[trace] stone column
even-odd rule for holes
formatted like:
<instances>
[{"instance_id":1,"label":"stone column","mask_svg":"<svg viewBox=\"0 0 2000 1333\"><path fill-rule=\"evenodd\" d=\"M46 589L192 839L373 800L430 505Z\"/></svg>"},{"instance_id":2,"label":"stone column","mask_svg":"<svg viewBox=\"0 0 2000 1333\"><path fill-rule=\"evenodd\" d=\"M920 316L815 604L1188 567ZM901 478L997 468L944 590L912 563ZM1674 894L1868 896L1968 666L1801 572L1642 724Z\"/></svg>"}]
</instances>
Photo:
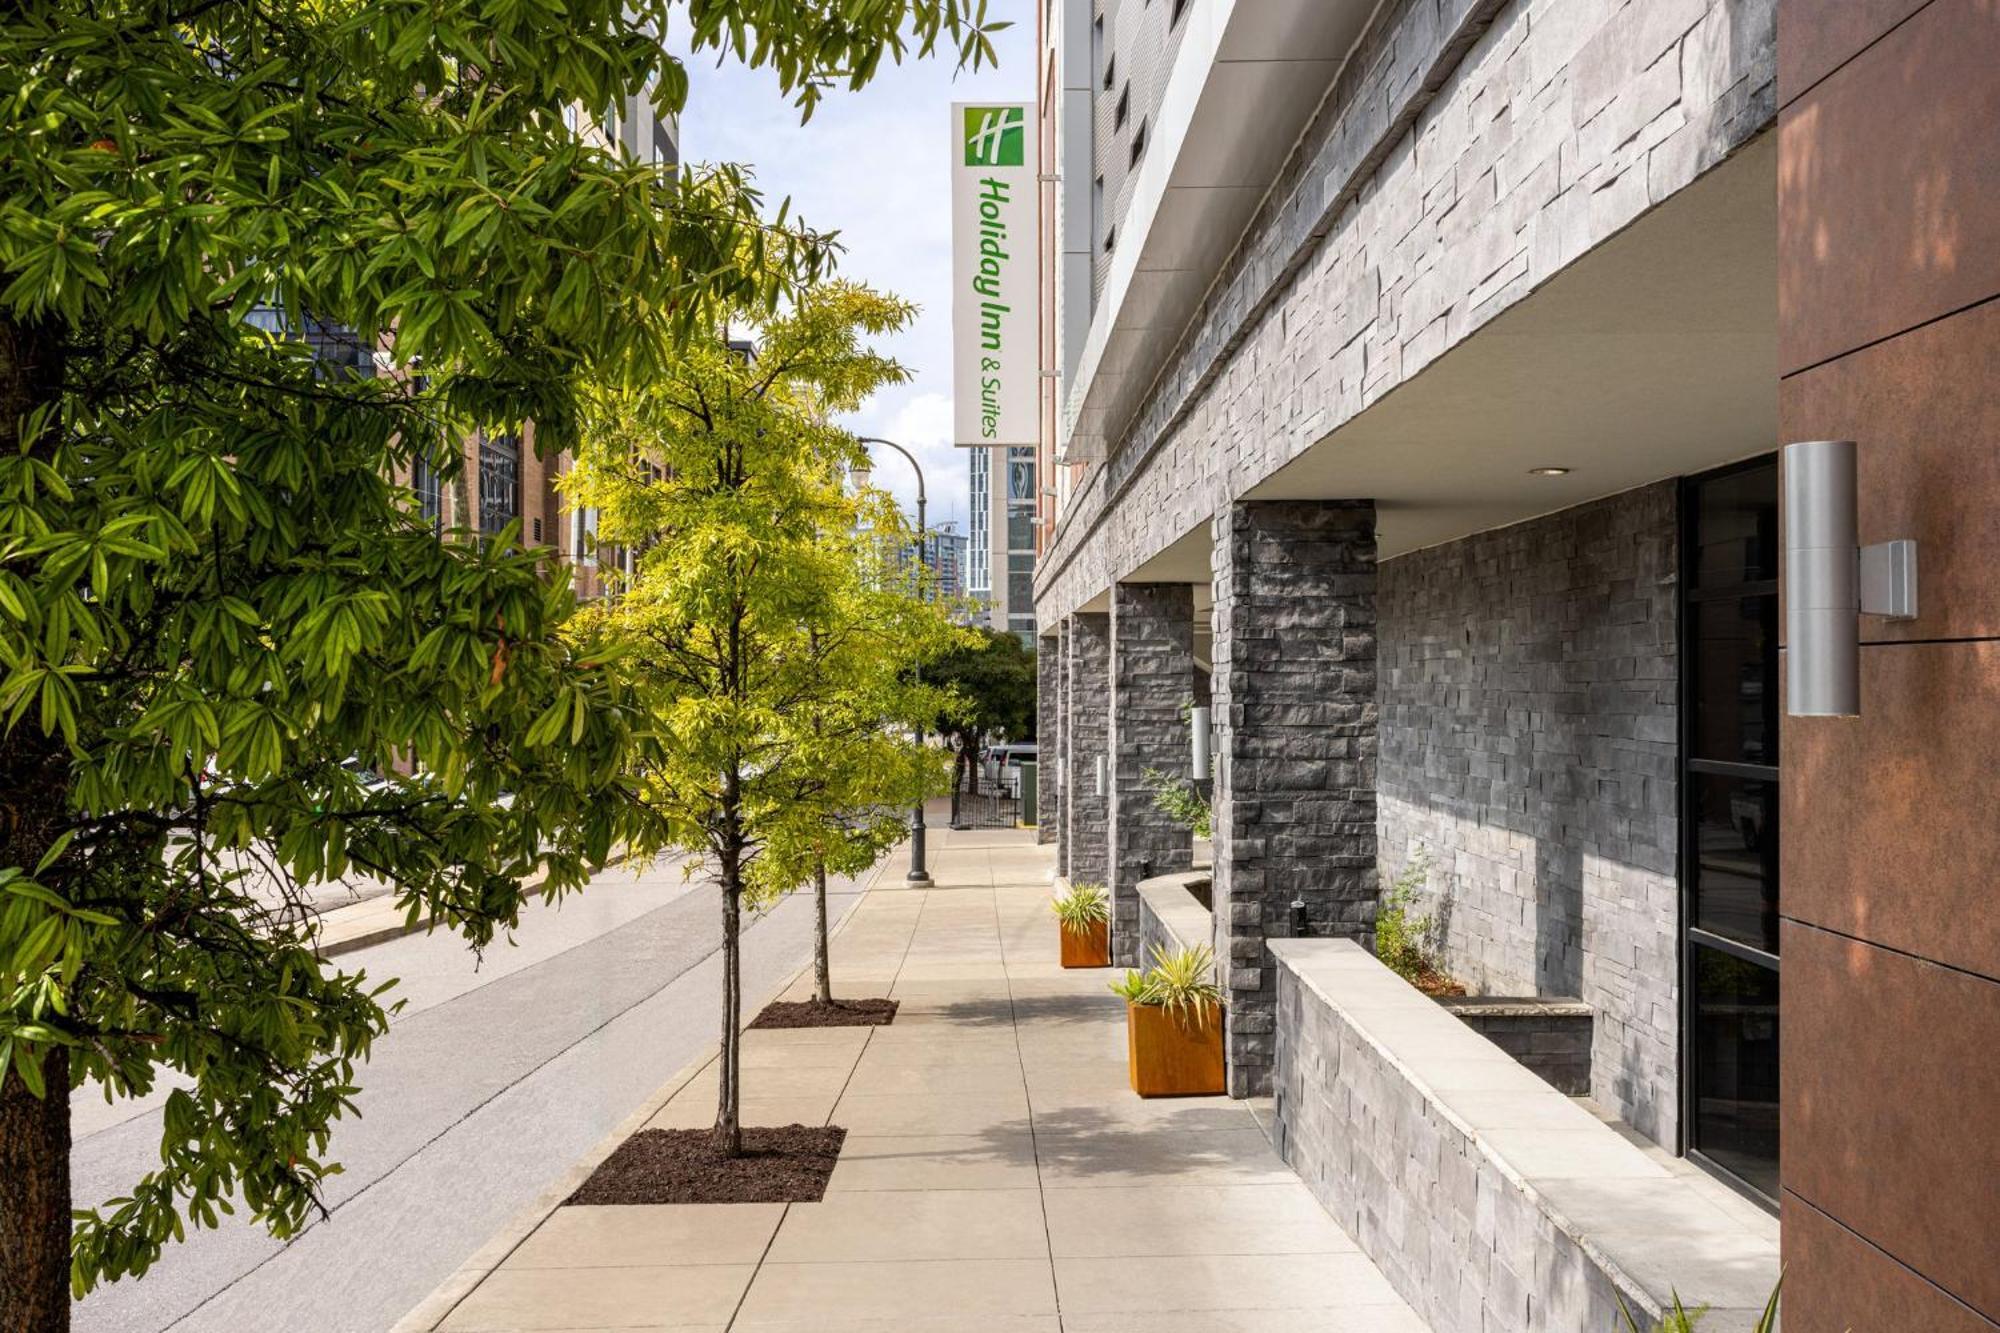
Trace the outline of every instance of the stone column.
<instances>
[{"instance_id":1,"label":"stone column","mask_svg":"<svg viewBox=\"0 0 2000 1333\"><path fill-rule=\"evenodd\" d=\"M1071 775L1070 764L1073 747L1071 740L1069 696L1067 687L1072 638L1070 622L1066 618L1057 625L1057 711L1051 725L1056 737L1056 754L1045 777L1057 790L1056 837L1056 874L1064 878L1068 876L1071 839Z\"/></svg>"},{"instance_id":2,"label":"stone column","mask_svg":"<svg viewBox=\"0 0 2000 1333\"><path fill-rule=\"evenodd\" d=\"M1137 885L1146 876L1184 872L1192 867L1192 834L1155 807L1155 796L1144 780L1149 769L1180 778L1188 775L1192 749L1186 711L1191 707L1194 683L1192 586L1185 584L1118 584L1113 589L1111 619L1111 698L1109 734L1108 882L1113 904L1112 960L1120 966L1143 966Z\"/></svg>"},{"instance_id":3,"label":"stone column","mask_svg":"<svg viewBox=\"0 0 2000 1333\"><path fill-rule=\"evenodd\" d=\"M1097 760L1108 755L1110 617L1104 613L1075 613L1070 619L1066 674L1062 691L1068 725L1064 738L1064 760L1068 779L1064 792L1067 873L1072 882L1106 882L1108 870L1106 796L1098 787Z\"/></svg>"},{"instance_id":4,"label":"stone column","mask_svg":"<svg viewBox=\"0 0 2000 1333\"><path fill-rule=\"evenodd\" d=\"M1045 634L1037 638L1037 725L1038 751L1037 760L1036 841L1044 845L1059 840L1058 790L1057 776L1061 752L1060 739L1062 658L1059 634Z\"/></svg>"},{"instance_id":5,"label":"stone column","mask_svg":"<svg viewBox=\"0 0 2000 1333\"><path fill-rule=\"evenodd\" d=\"M1213 556L1215 613L1213 700L1218 732L1214 814L1215 858L1214 901L1218 962L1225 990L1229 1092L1238 1098L1270 1092L1276 981L1265 939L1292 935L1291 902L1303 900L1308 934L1371 938L1377 900L1375 806L1377 739L1374 506L1370 501L1265 501L1235 503L1215 519Z\"/></svg>"}]
</instances>

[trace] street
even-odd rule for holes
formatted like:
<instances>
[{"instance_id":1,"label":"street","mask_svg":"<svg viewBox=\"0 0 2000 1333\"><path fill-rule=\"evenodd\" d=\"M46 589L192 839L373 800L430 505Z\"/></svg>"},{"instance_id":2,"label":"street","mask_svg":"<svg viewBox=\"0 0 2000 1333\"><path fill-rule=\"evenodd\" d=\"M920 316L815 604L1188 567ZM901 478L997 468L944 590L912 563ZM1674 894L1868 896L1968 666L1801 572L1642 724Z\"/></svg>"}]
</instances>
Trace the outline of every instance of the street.
<instances>
[{"instance_id":1,"label":"street","mask_svg":"<svg viewBox=\"0 0 2000 1333\"><path fill-rule=\"evenodd\" d=\"M414 936L346 954L337 965L401 981L390 996L407 1002L360 1075L362 1117L340 1123L331 1153L346 1169L327 1184L328 1215L285 1246L247 1222L191 1233L142 1279L102 1286L75 1309L77 1333L179 1330L381 1333L671 1075L716 1041L720 999L720 906L705 884L684 882L678 865L662 862L642 872L615 866L567 902L527 910L515 945L498 944L480 961L453 935ZM75 1099L74 1189L78 1207L121 1195L158 1159L159 1097L107 1107L96 1089L84 1088ZM793 896L745 929L745 1014L810 958L813 907L809 894ZM835 882L829 904L836 923L859 897L856 884Z\"/></svg>"}]
</instances>

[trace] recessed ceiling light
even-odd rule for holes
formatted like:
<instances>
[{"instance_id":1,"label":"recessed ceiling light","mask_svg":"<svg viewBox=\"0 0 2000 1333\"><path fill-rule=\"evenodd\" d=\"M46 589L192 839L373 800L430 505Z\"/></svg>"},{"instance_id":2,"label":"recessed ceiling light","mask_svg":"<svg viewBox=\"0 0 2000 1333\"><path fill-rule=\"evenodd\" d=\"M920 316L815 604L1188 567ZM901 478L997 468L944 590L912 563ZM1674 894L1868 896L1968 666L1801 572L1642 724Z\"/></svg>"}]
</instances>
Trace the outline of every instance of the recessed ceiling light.
<instances>
[{"instance_id":1,"label":"recessed ceiling light","mask_svg":"<svg viewBox=\"0 0 2000 1333\"><path fill-rule=\"evenodd\" d=\"M1557 477L1569 474L1571 469L1565 466L1540 466L1529 469L1529 475L1544 477Z\"/></svg>"}]
</instances>

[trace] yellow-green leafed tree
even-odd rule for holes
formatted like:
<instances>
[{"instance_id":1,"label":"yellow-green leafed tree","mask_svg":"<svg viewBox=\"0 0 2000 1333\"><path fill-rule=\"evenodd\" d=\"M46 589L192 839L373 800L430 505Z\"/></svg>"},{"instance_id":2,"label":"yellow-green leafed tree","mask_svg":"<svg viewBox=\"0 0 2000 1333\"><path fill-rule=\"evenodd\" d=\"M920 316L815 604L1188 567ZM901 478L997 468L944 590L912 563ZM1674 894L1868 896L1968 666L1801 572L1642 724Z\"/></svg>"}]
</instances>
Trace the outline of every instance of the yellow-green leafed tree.
<instances>
[{"instance_id":1,"label":"yellow-green leafed tree","mask_svg":"<svg viewBox=\"0 0 2000 1333\"><path fill-rule=\"evenodd\" d=\"M829 419L906 376L902 367L866 343L909 322L911 306L852 284L830 283L806 289L784 314L761 322L751 352L717 326L664 375L639 387L606 388L586 415L585 444L564 484L571 503L599 508L599 541L635 551L632 574L595 613L628 646L621 666L651 725L633 783L651 819L638 850L674 848L690 853L720 890L724 967L721 1076L715 1134L719 1151L740 1154L741 914L805 883L820 863L849 867L892 836L872 805L905 802L942 785L942 757L916 752L907 724L937 699L907 680L908 668L952 645L958 633L884 566L877 550L904 536L882 496L848 491L843 478L863 460L857 443Z\"/></svg>"}]
</instances>

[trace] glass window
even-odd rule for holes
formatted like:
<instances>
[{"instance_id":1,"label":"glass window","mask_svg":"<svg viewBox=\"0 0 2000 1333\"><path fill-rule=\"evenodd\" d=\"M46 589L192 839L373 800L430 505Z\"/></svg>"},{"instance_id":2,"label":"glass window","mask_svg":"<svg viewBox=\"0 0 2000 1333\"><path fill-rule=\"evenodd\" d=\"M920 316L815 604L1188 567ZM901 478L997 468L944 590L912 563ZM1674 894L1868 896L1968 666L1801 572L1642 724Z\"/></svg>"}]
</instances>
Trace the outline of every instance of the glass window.
<instances>
[{"instance_id":1,"label":"glass window","mask_svg":"<svg viewBox=\"0 0 2000 1333\"><path fill-rule=\"evenodd\" d=\"M1703 930L1775 955L1778 951L1778 798L1776 783L1690 772L1693 861L1686 873L1693 902L1695 924Z\"/></svg>"},{"instance_id":2,"label":"glass window","mask_svg":"<svg viewBox=\"0 0 2000 1333\"><path fill-rule=\"evenodd\" d=\"M1008 492L1007 497L1010 502L1027 502L1031 507L1036 499L1036 471L1033 448L1014 447L1009 450L1008 471Z\"/></svg>"},{"instance_id":3,"label":"glass window","mask_svg":"<svg viewBox=\"0 0 2000 1333\"><path fill-rule=\"evenodd\" d=\"M1684 738L1681 760L1685 1125L1691 1154L1772 1198L1777 1190L1779 1138L1779 824L1777 594L1777 469L1772 459L1688 480L1681 494L1685 527L1682 634Z\"/></svg>"},{"instance_id":4,"label":"glass window","mask_svg":"<svg viewBox=\"0 0 2000 1333\"><path fill-rule=\"evenodd\" d=\"M418 457L412 464L412 488L416 497L419 516L433 526L434 530L441 530L443 519L443 494L441 478L437 470L426 458Z\"/></svg>"},{"instance_id":5,"label":"glass window","mask_svg":"<svg viewBox=\"0 0 2000 1333\"><path fill-rule=\"evenodd\" d=\"M571 518L572 529L570 549L572 557L578 564L595 565L597 561L597 536L600 512L597 508L585 506L573 510Z\"/></svg>"},{"instance_id":6,"label":"glass window","mask_svg":"<svg viewBox=\"0 0 2000 1333\"><path fill-rule=\"evenodd\" d=\"M1689 742L1694 758L1771 766L1778 762L1778 692L1775 688L1778 602L1775 592L1692 601L1686 619L1692 680Z\"/></svg>"},{"instance_id":7,"label":"glass window","mask_svg":"<svg viewBox=\"0 0 2000 1333\"><path fill-rule=\"evenodd\" d=\"M520 449L518 441L510 436L502 435L483 439L479 446L480 480L480 529L484 534L497 534L520 515Z\"/></svg>"},{"instance_id":8,"label":"glass window","mask_svg":"<svg viewBox=\"0 0 2000 1333\"><path fill-rule=\"evenodd\" d=\"M1696 1088L1692 1106L1695 1140L1703 1155L1774 1198L1778 1188L1779 1112L1779 972L1708 946L1696 945L1691 948L1694 990L1691 1070Z\"/></svg>"}]
</instances>

